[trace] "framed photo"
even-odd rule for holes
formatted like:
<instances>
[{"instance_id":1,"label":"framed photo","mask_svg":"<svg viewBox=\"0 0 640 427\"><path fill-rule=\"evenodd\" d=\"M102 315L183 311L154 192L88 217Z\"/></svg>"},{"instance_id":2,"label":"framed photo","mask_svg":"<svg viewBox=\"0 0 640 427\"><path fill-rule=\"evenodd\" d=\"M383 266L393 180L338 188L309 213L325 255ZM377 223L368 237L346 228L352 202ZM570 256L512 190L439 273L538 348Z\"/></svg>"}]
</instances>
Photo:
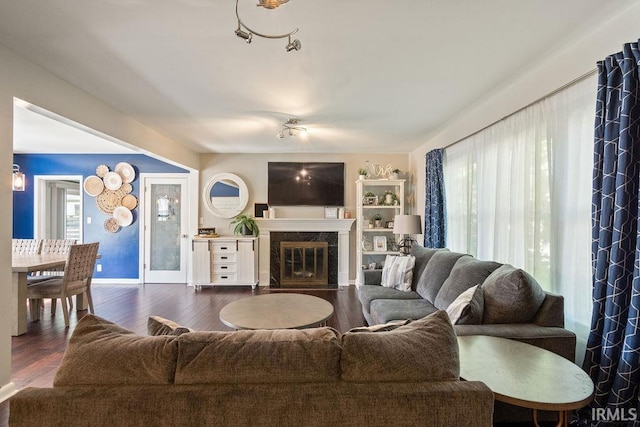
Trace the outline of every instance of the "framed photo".
<instances>
[{"instance_id":1,"label":"framed photo","mask_svg":"<svg viewBox=\"0 0 640 427\"><path fill-rule=\"evenodd\" d=\"M373 243L374 247L374 251L378 251L383 252L387 251L387 238L384 236L374 236Z\"/></svg>"},{"instance_id":2,"label":"framed photo","mask_svg":"<svg viewBox=\"0 0 640 427\"><path fill-rule=\"evenodd\" d=\"M337 219L338 217L338 208L336 207L325 207L325 218L328 219Z\"/></svg>"}]
</instances>

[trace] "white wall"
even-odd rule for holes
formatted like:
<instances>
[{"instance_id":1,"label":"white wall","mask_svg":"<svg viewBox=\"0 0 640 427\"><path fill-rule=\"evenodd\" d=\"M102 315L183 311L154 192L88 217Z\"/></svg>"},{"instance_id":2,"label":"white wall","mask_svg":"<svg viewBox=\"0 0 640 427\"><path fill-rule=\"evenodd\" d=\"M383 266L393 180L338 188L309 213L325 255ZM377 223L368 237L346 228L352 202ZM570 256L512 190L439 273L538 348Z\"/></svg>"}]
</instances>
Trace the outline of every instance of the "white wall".
<instances>
[{"instance_id":1,"label":"white wall","mask_svg":"<svg viewBox=\"0 0 640 427\"><path fill-rule=\"evenodd\" d=\"M424 191L425 169L424 154L435 148L444 148L489 125L539 99L594 69L597 61L604 59L608 55L621 51L623 43L636 42L640 36L637 23L640 22L640 2L636 2L621 13L603 22L601 26L557 46L542 58L532 58L532 65L524 69L521 75L517 76L511 81L496 89L493 94L482 99L460 112L458 117L448 122L425 139L425 143L410 154L411 173L416 177L417 189L417 208L419 213L424 213ZM473 79L473 73L468 77Z\"/></svg>"},{"instance_id":2,"label":"white wall","mask_svg":"<svg viewBox=\"0 0 640 427\"><path fill-rule=\"evenodd\" d=\"M90 127L98 131L126 142L164 159L194 169L199 168L199 155L139 123L113 108L107 105L0 46L0 150L6 154L0 158L0 176L4 177L0 182L0 200L4 201L0 207L0 401L6 399L16 388L10 383L11 369L11 342L10 331L13 310L11 304L11 260L10 241L12 233L12 193L10 185L11 167L11 157L8 153L13 153L13 102L16 97Z\"/></svg>"},{"instance_id":3,"label":"white wall","mask_svg":"<svg viewBox=\"0 0 640 427\"><path fill-rule=\"evenodd\" d=\"M369 160L371 164L390 165L403 171L408 171L408 154L275 154L271 155L263 154L202 154L201 159L200 189L205 188L213 175L223 172L234 173L244 180L249 190L249 199L245 212L254 215L254 203L267 203L267 165L269 161L307 162L311 161L326 162L345 162L345 209L351 211L352 218L355 218L356 206L356 187L355 183L358 178L357 169L365 166L365 162ZM203 220L203 227L215 227L218 234L225 235L232 235L233 231L229 226L231 220L216 218L201 200L200 205L200 216ZM277 209L277 217L324 217L324 209L320 207L290 207ZM350 235L351 247L350 271L349 276L352 281L355 277L355 223ZM413 206L413 188L409 183L407 192L409 199L409 206ZM402 177L410 182L413 178L406 173Z\"/></svg>"}]
</instances>

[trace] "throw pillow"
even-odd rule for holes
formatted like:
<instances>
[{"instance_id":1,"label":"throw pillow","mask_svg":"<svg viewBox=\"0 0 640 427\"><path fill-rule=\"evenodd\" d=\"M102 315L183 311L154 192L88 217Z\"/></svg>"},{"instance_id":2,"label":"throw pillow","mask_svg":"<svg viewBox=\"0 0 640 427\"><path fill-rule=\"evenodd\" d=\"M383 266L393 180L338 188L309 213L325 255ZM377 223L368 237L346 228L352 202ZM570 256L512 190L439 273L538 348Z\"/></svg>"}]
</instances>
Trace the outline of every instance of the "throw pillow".
<instances>
[{"instance_id":1,"label":"throw pillow","mask_svg":"<svg viewBox=\"0 0 640 427\"><path fill-rule=\"evenodd\" d=\"M72 335L54 380L54 386L91 385L124 385L169 384L173 383L178 351L177 336L159 336L155 337L141 336L97 316L89 315L83 317L78 323Z\"/></svg>"},{"instance_id":2,"label":"throw pillow","mask_svg":"<svg viewBox=\"0 0 640 427\"><path fill-rule=\"evenodd\" d=\"M524 271L507 264L505 264L489 275L482 285L484 293L484 304L483 323L492 324L523 323L530 323L540 307L546 296L545 292L533 277Z\"/></svg>"},{"instance_id":3,"label":"throw pillow","mask_svg":"<svg viewBox=\"0 0 640 427\"><path fill-rule=\"evenodd\" d=\"M482 324L484 302L483 291L481 285L475 285L462 293L447 307L446 311L450 319L453 324Z\"/></svg>"},{"instance_id":4,"label":"throw pillow","mask_svg":"<svg viewBox=\"0 0 640 427\"><path fill-rule=\"evenodd\" d=\"M350 329L349 332L386 332L391 331L401 326L407 325L411 322L411 318L406 320L392 321L386 323L375 325L358 327Z\"/></svg>"},{"instance_id":5,"label":"throw pillow","mask_svg":"<svg viewBox=\"0 0 640 427\"><path fill-rule=\"evenodd\" d=\"M352 382L408 382L437 381L457 381L459 377L459 359L457 339L452 325L445 311L438 311L432 314L390 331L381 333L357 333L347 332L342 337L342 355L340 361L342 380Z\"/></svg>"},{"instance_id":6,"label":"throw pillow","mask_svg":"<svg viewBox=\"0 0 640 427\"><path fill-rule=\"evenodd\" d=\"M438 292L433 303L436 308L446 310L449 305L462 293L475 285L483 283L486 278L494 271L502 265L496 262L479 260L469 255L466 255L459 258L455 263L448 277L444 282Z\"/></svg>"},{"instance_id":7,"label":"throw pillow","mask_svg":"<svg viewBox=\"0 0 640 427\"><path fill-rule=\"evenodd\" d=\"M382 273L381 285L386 287L393 288L406 292L411 291L412 278L412 274L415 262L415 256L393 256L387 255L384 265Z\"/></svg>"},{"instance_id":8,"label":"throw pillow","mask_svg":"<svg viewBox=\"0 0 640 427\"><path fill-rule=\"evenodd\" d=\"M147 335L151 336L170 335L180 335L183 333L193 332L193 330L189 328L182 326L175 322L158 316L149 316L147 324Z\"/></svg>"}]
</instances>

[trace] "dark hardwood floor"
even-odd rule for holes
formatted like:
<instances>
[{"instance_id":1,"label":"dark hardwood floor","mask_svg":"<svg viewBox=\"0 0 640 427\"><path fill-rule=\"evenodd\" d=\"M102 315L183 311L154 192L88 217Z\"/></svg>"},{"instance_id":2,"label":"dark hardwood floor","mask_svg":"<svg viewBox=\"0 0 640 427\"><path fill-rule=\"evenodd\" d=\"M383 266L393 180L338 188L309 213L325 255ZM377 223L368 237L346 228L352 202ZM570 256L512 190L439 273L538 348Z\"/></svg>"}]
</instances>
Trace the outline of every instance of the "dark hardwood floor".
<instances>
[{"instance_id":1,"label":"dark hardwood floor","mask_svg":"<svg viewBox=\"0 0 640 427\"><path fill-rule=\"evenodd\" d=\"M219 320L219 311L227 304L235 300L253 295L286 291L260 288L253 291L248 287L209 287L195 293L194 288L183 285L151 284L143 285L115 285L97 284L92 287L94 303L97 315L140 334L146 334L146 323L150 315L161 316L197 330L232 330ZM50 306L47 300L41 320L37 322L28 322L27 334L12 338L12 371L11 380L19 390L26 387L50 387L76 322L88 312L72 312L69 329L65 329L62 312L59 306L55 317L50 317ZM354 287L344 287L336 290L293 290L289 292L304 293L323 298L334 305L334 314L327 324L341 332L366 324L361 309ZM0 426L7 426L9 409L8 401L0 404Z\"/></svg>"}]
</instances>

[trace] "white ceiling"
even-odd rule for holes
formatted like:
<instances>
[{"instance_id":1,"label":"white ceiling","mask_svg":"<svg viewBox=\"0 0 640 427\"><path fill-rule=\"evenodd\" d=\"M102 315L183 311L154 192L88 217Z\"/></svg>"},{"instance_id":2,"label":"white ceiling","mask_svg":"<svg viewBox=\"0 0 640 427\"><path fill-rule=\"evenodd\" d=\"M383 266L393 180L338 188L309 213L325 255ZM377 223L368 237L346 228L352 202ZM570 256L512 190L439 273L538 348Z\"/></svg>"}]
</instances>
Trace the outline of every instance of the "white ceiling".
<instances>
[{"instance_id":1,"label":"white ceiling","mask_svg":"<svg viewBox=\"0 0 640 427\"><path fill-rule=\"evenodd\" d=\"M630 5L634 0L528 0L411 0L292 0L274 11L256 7L257 0L239 0L240 17L254 30L272 34L284 33L298 27L302 50L286 53L286 40L269 40L255 37L250 45L233 35L237 25L234 0L7 0L0 2L0 42L40 66L156 130L200 152L232 152L255 153L278 152L408 152L424 143L427 137L459 111L589 29ZM309 131L309 141L275 138L282 122L296 116Z\"/></svg>"}]
</instances>

